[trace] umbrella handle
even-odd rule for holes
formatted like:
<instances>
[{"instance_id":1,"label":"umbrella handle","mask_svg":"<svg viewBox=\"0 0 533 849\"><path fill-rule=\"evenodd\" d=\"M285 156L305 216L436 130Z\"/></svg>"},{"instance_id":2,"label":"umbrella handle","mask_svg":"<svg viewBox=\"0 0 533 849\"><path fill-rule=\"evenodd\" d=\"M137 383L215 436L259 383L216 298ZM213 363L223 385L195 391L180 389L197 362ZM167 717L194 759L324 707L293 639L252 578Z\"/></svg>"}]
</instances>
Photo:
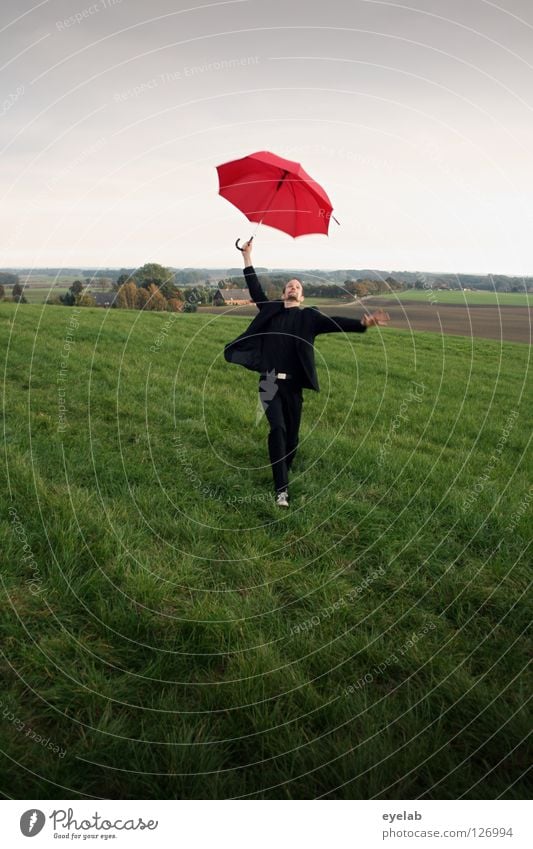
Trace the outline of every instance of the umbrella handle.
<instances>
[{"instance_id":1,"label":"umbrella handle","mask_svg":"<svg viewBox=\"0 0 533 849\"><path fill-rule=\"evenodd\" d=\"M235 243L235 246L239 251L244 252L244 249L239 246L239 244L240 238L238 238ZM250 243L252 241L254 237L253 236L249 238Z\"/></svg>"}]
</instances>

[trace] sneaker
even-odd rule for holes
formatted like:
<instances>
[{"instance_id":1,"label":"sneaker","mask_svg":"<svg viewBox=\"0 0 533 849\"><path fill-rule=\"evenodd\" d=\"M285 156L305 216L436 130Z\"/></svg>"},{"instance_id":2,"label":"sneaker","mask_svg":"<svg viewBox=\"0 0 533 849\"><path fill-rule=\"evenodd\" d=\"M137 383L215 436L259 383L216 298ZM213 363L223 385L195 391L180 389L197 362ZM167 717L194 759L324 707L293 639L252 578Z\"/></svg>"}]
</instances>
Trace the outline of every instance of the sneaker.
<instances>
[{"instance_id":1,"label":"sneaker","mask_svg":"<svg viewBox=\"0 0 533 849\"><path fill-rule=\"evenodd\" d=\"M289 507L288 496L288 490L284 490L276 494L276 502L277 506Z\"/></svg>"}]
</instances>

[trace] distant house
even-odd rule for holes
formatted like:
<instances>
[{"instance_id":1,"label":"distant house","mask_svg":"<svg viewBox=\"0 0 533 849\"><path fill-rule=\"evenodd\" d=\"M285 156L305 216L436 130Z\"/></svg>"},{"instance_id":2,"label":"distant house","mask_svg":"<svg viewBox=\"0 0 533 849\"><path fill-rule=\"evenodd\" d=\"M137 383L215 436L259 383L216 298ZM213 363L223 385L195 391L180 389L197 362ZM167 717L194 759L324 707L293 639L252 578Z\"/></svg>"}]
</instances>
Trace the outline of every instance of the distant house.
<instances>
[{"instance_id":1,"label":"distant house","mask_svg":"<svg viewBox=\"0 0 533 849\"><path fill-rule=\"evenodd\" d=\"M249 304L252 302L247 290L245 289L221 289L219 287L213 297L213 303L215 306L230 305L244 305Z\"/></svg>"},{"instance_id":2,"label":"distant house","mask_svg":"<svg viewBox=\"0 0 533 849\"><path fill-rule=\"evenodd\" d=\"M115 301L117 297L118 292L91 292L92 296L96 302L96 306L108 308L114 306Z\"/></svg>"}]
</instances>

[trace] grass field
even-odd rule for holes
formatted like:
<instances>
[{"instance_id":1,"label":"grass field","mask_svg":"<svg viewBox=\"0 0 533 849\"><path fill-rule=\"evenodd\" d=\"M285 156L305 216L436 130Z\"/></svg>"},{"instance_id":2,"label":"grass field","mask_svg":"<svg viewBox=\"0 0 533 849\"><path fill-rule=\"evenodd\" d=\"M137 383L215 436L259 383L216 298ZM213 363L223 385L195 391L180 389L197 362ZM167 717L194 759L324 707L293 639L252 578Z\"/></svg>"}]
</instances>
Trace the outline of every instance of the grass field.
<instances>
[{"instance_id":1,"label":"grass field","mask_svg":"<svg viewBox=\"0 0 533 849\"><path fill-rule=\"evenodd\" d=\"M68 290L70 286L60 284L49 287L38 287L25 289L24 293L28 303L31 304L45 304L49 297L65 294ZM95 288L91 292L109 291Z\"/></svg>"},{"instance_id":2,"label":"grass field","mask_svg":"<svg viewBox=\"0 0 533 849\"><path fill-rule=\"evenodd\" d=\"M50 296L61 295L67 292L69 287L57 285L49 288L33 288L25 289L24 294L29 304L44 304Z\"/></svg>"},{"instance_id":3,"label":"grass field","mask_svg":"<svg viewBox=\"0 0 533 849\"><path fill-rule=\"evenodd\" d=\"M406 291L376 297L393 298L402 301L416 301L445 304L490 305L533 306L533 294L472 291L454 291L426 289L420 290L411 289Z\"/></svg>"},{"instance_id":4,"label":"grass field","mask_svg":"<svg viewBox=\"0 0 533 849\"><path fill-rule=\"evenodd\" d=\"M317 339L316 349L322 392L305 392L301 445L291 481L291 509L283 513L272 504L264 418L256 425L257 375L223 361L222 346L246 327L246 318L86 309L72 310L2 303L0 307L0 333L4 364L4 463L0 541L3 553L1 623L3 689L0 698L0 745L4 754L3 793L12 798L527 798L527 665L528 509L533 497L526 398L532 396L527 346L388 330L344 337L336 334Z\"/></svg>"}]
</instances>

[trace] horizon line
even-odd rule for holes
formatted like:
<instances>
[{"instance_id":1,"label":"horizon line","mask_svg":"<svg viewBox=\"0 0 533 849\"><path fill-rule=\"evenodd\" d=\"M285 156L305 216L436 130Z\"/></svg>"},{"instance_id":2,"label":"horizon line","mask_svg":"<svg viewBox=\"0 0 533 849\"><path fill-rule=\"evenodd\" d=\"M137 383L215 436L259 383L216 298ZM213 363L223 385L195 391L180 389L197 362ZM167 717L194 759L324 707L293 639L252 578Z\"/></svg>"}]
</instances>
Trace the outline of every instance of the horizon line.
<instances>
[{"instance_id":1,"label":"horizon line","mask_svg":"<svg viewBox=\"0 0 533 849\"><path fill-rule=\"evenodd\" d=\"M498 276L528 278L533 278L533 273L490 271L455 271L408 269L386 269L368 266L353 270L394 273L451 275L449 276L467 275L491 277ZM33 271L42 270L59 269L64 272L73 271L80 271L85 269L99 271L116 271L142 268L142 265L124 266L100 266L89 263L80 263L79 265L65 266L44 265L31 267ZM254 267L261 269L262 273L281 272L303 272L322 271L327 272L352 270L345 267L334 267L308 268L292 266L270 267L259 265ZM238 268L238 266L227 266L223 265L217 266L165 266L161 263L156 263L175 271L185 270L218 271L223 269ZM0 268L0 273L5 273L21 271L30 266L4 266Z\"/></svg>"}]
</instances>

